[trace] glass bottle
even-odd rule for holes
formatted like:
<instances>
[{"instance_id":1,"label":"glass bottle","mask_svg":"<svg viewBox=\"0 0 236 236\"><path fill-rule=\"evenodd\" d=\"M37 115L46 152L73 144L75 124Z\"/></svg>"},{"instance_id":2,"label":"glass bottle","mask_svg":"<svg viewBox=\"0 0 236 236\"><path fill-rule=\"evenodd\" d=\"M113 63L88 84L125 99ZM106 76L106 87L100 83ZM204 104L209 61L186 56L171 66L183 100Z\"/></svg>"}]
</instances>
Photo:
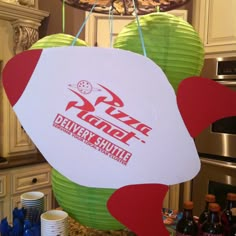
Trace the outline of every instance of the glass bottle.
<instances>
[{"instance_id":1,"label":"glass bottle","mask_svg":"<svg viewBox=\"0 0 236 236\"><path fill-rule=\"evenodd\" d=\"M217 200L216 199L215 195L211 194L207 194L205 197L205 208L202 213L201 213L199 217L199 221L197 221L201 224L202 224L207 220L209 209L208 210L209 206L209 203L213 203Z\"/></svg>"},{"instance_id":2,"label":"glass bottle","mask_svg":"<svg viewBox=\"0 0 236 236\"><path fill-rule=\"evenodd\" d=\"M176 236L196 236L198 231L198 227L196 222L194 221L193 216L193 202L191 201L186 201L185 203L184 201L184 206L182 218L177 222L176 229Z\"/></svg>"},{"instance_id":3,"label":"glass bottle","mask_svg":"<svg viewBox=\"0 0 236 236\"><path fill-rule=\"evenodd\" d=\"M211 194L207 194L205 197L205 207L202 213L200 214L198 222L198 229L199 227L198 231L199 231L198 235L202 235L201 232L201 228L204 222L207 220L209 211L209 205L210 203L214 203L216 200L216 199L215 195Z\"/></svg>"},{"instance_id":4,"label":"glass bottle","mask_svg":"<svg viewBox=\"0 0 236 236\"><path fill-rule=\"evenodd\" d=\"M234 208L231 210L232 214L232 220L230 226L230 234L228 235L232 236L236 236L236 208Z\"/></svg>"},{"instance_id":5,"label":"glass bottle","mask_svg":"<svg viewBox=\"0 0 236 236\"><path fill-rule=\"evenodd\" d=\"M221 223L220 218L220 207L218 203L210 203L209 206L209 212L208 216L207 221L204 222L202 226L202 235L205 236L223 236L224 234L224 229Z\"/></svg>"},{"instance_id":6,"label":"glass bottle","mask_svg":"<svg viewBox=\"0 0 236 236\"><path fill-rule=\"evenodd\" d=\"M226 206L222 213L221 218L222 223L224 227L225 235L226 236L230 235L229 234L230 226L232 223L232 209L236 208L236 194L234 193L227 193L226 200Z\"/></svg>"}]
</instances>

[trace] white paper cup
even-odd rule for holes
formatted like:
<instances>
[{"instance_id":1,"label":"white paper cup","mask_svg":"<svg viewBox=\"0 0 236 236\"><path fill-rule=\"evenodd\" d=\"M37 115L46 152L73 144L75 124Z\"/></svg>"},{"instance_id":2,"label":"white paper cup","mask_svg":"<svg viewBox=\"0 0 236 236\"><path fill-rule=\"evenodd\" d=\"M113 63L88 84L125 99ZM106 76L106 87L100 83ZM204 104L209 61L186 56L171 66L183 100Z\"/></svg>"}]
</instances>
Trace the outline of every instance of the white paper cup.
<instances>
[{"instance_id":1,"label":"white paper cup","mask_svg":"<svg viewBox=\"0 0 236 236\"><path fill-rule=\"evenodd\" d=\"M22 194L21 196L21 200L31 201L34 200L38 200L42 198L44 198L44 193L37 191L33 191L31 192L27 192Z\"/></svg>"},{"instance_id":2,"label":"white paper cup","mask_svg":"<svg viewBox=\"0 0 236 236\"><path fill-rule=\"evenodd\" d=\"M28 192L24 193L20 196L22 208L23 206L26 210L26 219L31 220L31 214L36 207L37 211L43 213L44 211L44 193L36 191L31 191L33 192Z\"/></svg>"},{"instance_id":3,"label":"white paper cup","mask_svg":"<svg viewBox=\"0 0 236 236\"><path fill-rule=\"evenodd\" d=\"M62 236L68 236L68 213L64 212L66 211L58 210L50 210L41 214L41 236L59 235Z\"/></svg>"}]
</instances>

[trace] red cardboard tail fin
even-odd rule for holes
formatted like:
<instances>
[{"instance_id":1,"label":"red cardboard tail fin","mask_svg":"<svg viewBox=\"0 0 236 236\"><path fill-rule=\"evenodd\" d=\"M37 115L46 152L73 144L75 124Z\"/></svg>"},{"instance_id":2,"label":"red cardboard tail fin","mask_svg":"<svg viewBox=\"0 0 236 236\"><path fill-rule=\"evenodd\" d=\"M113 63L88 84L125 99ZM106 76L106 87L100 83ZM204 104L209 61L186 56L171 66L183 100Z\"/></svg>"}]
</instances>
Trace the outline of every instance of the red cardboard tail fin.
<instances>
[{"instance_id":1,"label":"red cardboard tail fin","mask_svg":"<svg viewBox=\"0 0 236 236\"><path fill-rule=\"evenodd\" d=\"M9 60L5 67L4 67L2 75L3 77L3 86L7 95L11 105L14 106L24 91L25 87L26 87L37 64L39 59L42 52L42 50L29 50L16 55L16 56Z\"/></svg>"},{"instance_id":2,"label":"red cardboard tail fin","mask_svg":"<svg viewBox=\"0 0 236 236\"><path fill-rule=\"evenodd\" d=\"M191 77L181 81L177 91L177 101L180 112L187 128L189 132L192 137L196 137L197 135L211 124L217 120L220 119L232 116L236 116L236 92L217 82L210 79L198 77Z\"/></svg>"},{"instance_id":3,"label":"red cardboard tail fin","mask_svg":"<svg viewBox=\"0 0 236 236\"><path fill-rule=\"evenodd\" d=\"M166 228L163 222L162 214L163 202L165 196L168 190L168 186L159 184L142 184L138 185L131 185L123 187L114 192L108 201L107 206L110 212L115 218L134 232L139 236L148 236L153 235L169 236L169 233Z\"/></svg>"}]
</instances>

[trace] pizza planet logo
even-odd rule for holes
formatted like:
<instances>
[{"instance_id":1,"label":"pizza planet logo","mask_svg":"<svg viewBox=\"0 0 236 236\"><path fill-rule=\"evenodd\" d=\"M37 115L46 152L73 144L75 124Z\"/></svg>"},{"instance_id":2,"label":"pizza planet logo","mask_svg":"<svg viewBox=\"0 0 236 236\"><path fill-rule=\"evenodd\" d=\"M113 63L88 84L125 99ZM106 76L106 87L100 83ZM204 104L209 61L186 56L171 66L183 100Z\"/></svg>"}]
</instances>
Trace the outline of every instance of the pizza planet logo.
<instances>
[{"instance_id":1,"label":"pizza planet logo","mask_svg":"<svg viewBox=\"0 0 236 236\"><path fill-rule=\"evenodd\" d=\"M145 144L144 140L140 138L140 135L147 137L152 129L151 127L145 124L126 113L121 110L125 105L123 101L114 93L110 89L98 83L95 89L89 81L84 80L78 82L77 86L69 85L69 89L75 96L75 100L69 102L64 110L68 111L73 109L77 111L76 121L69 119L61 114L57 114L52 125L55 127L90 146L122 164L126 166L132 155L129 151L113 143L113 140L118 140L124 147L124 143L128 149L131 139ZM86 96L94 91L102 92L102 96L97 95L94 102L90 101ZM109 120L96 115L96 110L99 106L104 108L104 114L109 117ZM107 139L96 133L97 129L108 135L109 139ZM81 120L86 123L86 128L80 124ZM125 129L120 127L121 122L123 127L128 127ZM87 126L91 126L90 130Z\"/></svg>"}]
</instances>

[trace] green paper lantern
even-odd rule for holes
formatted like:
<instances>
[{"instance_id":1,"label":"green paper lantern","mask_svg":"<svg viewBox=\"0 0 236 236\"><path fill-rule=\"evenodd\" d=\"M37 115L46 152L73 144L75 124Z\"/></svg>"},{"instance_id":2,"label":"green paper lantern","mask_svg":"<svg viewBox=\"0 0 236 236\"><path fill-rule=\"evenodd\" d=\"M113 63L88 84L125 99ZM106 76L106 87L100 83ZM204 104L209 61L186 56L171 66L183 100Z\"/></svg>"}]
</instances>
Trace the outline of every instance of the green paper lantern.
<instances>
[{"instance_id":1,"label":"green paper lantern","mask_svg":"<svg viewBox=\"0 0 236 236\"><path fill-rule=\"evenodd\" d=\"M96 188L87 187L79 185L71 181L54 169L52 171L52 186L55 197L61 207L73 218L79 222L83 225L96 229L101 230L118 230L123 229L126 227L123 225L110 215L106 205L108 200L111 195L115 190L114 189Z\"/></svg>"},{"instance_id":2,"label":"green paper lantern","mask_svg":"<svg viewBox=\"0 0 236 236\"><path fill-rule=\"evenodd\" d=\"M147 57L154 61L163 71L166 75L173 88L176 90L180 81L188 77L200 75L203 66L204 58L204 47L197 33L190 24L182 19L167 13L154 13L138 17L143 36ZM115 40L114 47L134 52L143 55L143 51L136 20L134 20L123 28Z\"/></svg>"},{"instance_id":3,"label":"green paper lantern","mask_svg":"<svg viewBox=\"0 0 236 236\"><path fill-rule=\"evenodd\" d=\"M30 49L39 49L56 47L67 46L71 46L73 41L75 38L74 36L67 34L61 33L57 33L59 34L54 34L46 36L40 39L35 43L32 45ZM83 40L79 39L77 39L74 46L87 46L87 45Z\"/></svg>"},{"instance_id":4,"label":"green paper lantern","mask_svg":"<svg viewBox=\"0 0 236 236\"><path fill-rule=\"evenodd\" d=\"M112 216L110 214L106 206L108 200L111 194L116 190L110 189L92 188L79 185L71 181L67 178L54 169L52 169L52 187L54 195L57 201L62 208L74 219L78 221L83 225L96 229L101 230L118 230L126 228ZM74 40L74 36L69 35L60 33L47 36L37 41L30 49L39 49L57 47L66 46L70 46ZM85 42L77 38L75 46L86 46Z\"/></svg>"}]
</instances>

